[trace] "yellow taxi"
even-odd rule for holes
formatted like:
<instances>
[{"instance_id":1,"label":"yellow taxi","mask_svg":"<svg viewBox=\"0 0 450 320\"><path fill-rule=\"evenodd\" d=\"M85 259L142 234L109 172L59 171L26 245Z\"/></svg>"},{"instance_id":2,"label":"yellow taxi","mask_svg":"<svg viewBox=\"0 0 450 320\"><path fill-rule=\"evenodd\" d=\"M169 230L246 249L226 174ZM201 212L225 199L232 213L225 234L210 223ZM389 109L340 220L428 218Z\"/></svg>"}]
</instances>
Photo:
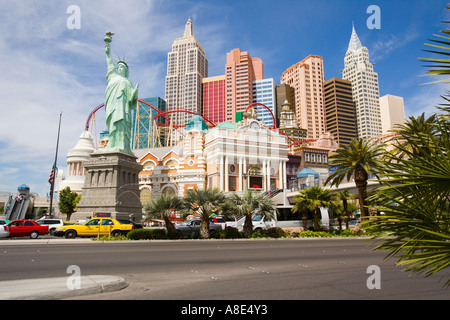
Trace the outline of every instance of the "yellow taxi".
<instances>
[{"instance_id":1,"label":"yellow taxi","mask_svg":"<svg viewBox=\"0 0 450 320\"><path fill-rule=\"evenodd\" d=\"M56 229L54 235L67 238L72 239L78 236L81 237L90 237L97 236L110 235L113 237L124 235L133 229L133 224L128 224L120 223L118 220L110 218L94 218L83 224L77 225L65 225Z\"/></svg>"}]
</instances>

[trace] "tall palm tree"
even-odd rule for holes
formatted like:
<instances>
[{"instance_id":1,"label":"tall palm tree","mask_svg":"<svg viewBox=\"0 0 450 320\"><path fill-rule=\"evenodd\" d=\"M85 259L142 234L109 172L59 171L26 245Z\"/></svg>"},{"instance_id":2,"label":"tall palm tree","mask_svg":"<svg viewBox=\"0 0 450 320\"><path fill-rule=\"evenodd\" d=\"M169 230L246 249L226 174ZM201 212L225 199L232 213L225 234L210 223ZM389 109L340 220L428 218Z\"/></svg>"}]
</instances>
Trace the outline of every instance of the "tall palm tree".
<instances>
[{"instance_id":1,"label":"tall palm tree","mask_svg":"<svg viewBox=\"0 0 450 320\"><path fill-rule=\"evenodd\" d=\"M208 239L210 236L209 219L211 214L220 211L221 206L225 203L226 198L224 193L217 189L208 189L204 190L198 189L189 190L184 197L183 200L186 212L194 213L194 212L198 213L201 219L200 238L204 239Z\"/></svg>"},{"instance_id":2,"label":"tall palm tree","mask_svg":"<svg viewBox=\"0 0 450 320\"><path fill-rule=\"evenodd\" d=\"M253 214L257 212L257 213L265 215L269 219L273 219L276 207L272 199L265 194L260 192L253 192L247 189L242 196L233 192L228 198L234 209L237 213L245 215L245 219L243 229L243 234L246 238L252 233L253 229L252 218Z\"/></svg>"},{"instance_id":3,"label":"tall palm tree","mask_svg":"<svg viewBox=\"0 0 450 320\"><path fill-rule=\"evenodd\" d=\"M339 186L341 182L345 179L349 181L353 178L358 190L359 201L360 205L361 217L368 216L367 197L367 186L370 173L378 174L381 163L380 159L384 152L383 145L367 140L360 139L358 140L354 140L347 146L341 149L338 149L335 154L331 155L329 159L331 165L335 166L336 170L327 178L325 184L331 182L331 186L335 185Z\"/></svg>"},{"instance_id":4,"label":"tall palm tree","mask_svg":"<svg viewBox=\"0 0 450 320\"><path fill-rule=\"evenodd\" d=\"M162 195L158 198L154 199L148 203L144 206L144 210L148 218L161 218L164 220L167 231L170 232L176 231L175 227L170 219L170 217L173 211L178 211L182 209L182 199L175 195Z\"/></svg>"},{"instance_id":5,"label":"tall palm tree","mask_svg":"<svg viewBox=\"0 0 450 320\"><path fill-rule=\"evenodd\" d=\"M329 208L329 207L334 205L335 197L334 193L329 189L324 188L319 186L313 186L301 190L295 198L295 203L292 209L294 213L295 212L302 211L302 209L306 208L314 212L314 228L317 232L320 228L320 220L321 215L320 208L325 207Z\"/></svg>"}]
</instances>

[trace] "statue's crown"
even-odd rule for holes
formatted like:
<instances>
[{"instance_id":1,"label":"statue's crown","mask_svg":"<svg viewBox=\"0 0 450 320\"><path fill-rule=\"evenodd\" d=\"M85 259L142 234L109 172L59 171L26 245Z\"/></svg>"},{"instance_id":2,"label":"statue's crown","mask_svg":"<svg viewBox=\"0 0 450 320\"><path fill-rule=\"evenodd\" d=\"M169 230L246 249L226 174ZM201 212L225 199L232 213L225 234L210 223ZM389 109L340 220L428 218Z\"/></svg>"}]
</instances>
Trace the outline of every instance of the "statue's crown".
<instances>
[{"instance_id":1,"label":"statue's crown","mask_svg":"<svg viewBox=\"0 0 450 320\"><path fill-rule=\"evenodd\" d=\"M119 60L116 60L116 64L122 63L123 64L128 68L129 68L129 64L126 62L124 57L122 58L118 57Z\"/></svg>"}]
</instances>

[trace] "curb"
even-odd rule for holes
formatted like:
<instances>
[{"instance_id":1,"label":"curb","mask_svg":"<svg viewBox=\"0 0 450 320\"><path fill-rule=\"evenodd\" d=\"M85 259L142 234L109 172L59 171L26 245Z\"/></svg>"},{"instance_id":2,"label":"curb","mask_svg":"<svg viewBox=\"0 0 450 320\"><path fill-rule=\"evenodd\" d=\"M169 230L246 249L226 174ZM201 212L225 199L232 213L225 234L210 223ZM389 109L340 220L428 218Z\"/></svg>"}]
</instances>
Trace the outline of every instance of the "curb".
<instances>
[{"instance_id":1,"label":"curb","mask_svg":"<svg viewBox=\"0 0 450 320\"><path fill-rule=\"evenodd\" d=\"M311 240L330 240L359 239L372 240L372 237L357 236L352 237L316 237L282 238L246 238L224 239L178 239L174 240L168 239L139 240L104 240L94 241L89 238L69 239L37 239L15 240L7 241L9 240L0 241L0 246L5 245L32 245L69 244L93 244L136 243L149 243L154 242L167 243L176 242L174 243L187 242L194 242L207 241L211 242L215 241L224 242L258 241L264 241L273 240L277 241L292 240L296 241Z\"/></svg>"},{"instance_id":2,"label":"curb","mask_svg":"<svg viewBox=\"0 0 450 320\"><path fill-rule=\"evenodd\" d=\"M90 276L81 276L78 284L80 288L70 289L69 286L73 286L73 282L71 277L46 278L40 279L32 279L5 281L0 282L1 291L0 292L0 300L58 300L68 298L121 290L127 287L128 283L124 278L116 276L96 275Z\"/></svg>"}]
</instances>

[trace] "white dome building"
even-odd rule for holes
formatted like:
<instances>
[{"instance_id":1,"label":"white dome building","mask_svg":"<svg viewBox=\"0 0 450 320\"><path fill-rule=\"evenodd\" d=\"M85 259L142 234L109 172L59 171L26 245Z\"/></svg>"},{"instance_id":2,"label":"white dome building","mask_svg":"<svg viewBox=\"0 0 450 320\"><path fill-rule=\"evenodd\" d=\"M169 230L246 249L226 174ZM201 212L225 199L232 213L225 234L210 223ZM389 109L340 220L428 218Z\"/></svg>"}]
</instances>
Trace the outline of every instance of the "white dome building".
<instances>
[{"instance_id":1,"label":"white dome building","mask_svg":"<svg viewBox=\"0 0 450 320\"><path fill-rule=\"evenodd\" d=\"M58 182L58 188L54 188L59 191L69 186L71 190L78 193L82 193L82 188L84 185L85 177L86 173L84 168L82 165L83 161L89 160L89 155L93 153L96 149L93 142L93 137L89 131L84 131L79 138L78 142L74 148L68 151L66 158L67 160L67 171L65 176L63 176L62 171L60 177L63 177Z\"/></svg>"}]
</instances>

